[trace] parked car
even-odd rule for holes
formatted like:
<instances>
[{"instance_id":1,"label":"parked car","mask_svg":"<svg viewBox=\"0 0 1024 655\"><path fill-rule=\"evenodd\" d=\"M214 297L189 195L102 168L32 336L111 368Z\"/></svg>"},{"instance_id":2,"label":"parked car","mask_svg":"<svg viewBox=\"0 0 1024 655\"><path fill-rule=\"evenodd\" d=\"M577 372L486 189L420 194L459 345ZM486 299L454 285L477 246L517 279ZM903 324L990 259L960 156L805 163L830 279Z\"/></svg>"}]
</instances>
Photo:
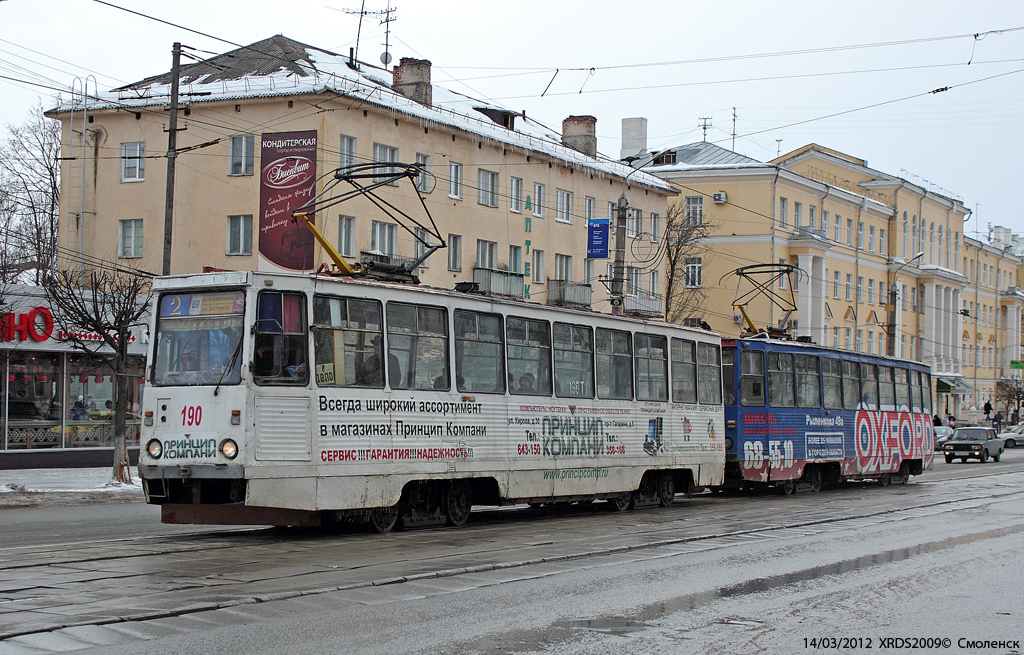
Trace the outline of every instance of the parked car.
<instances>
[{"instance_id":1,"label":"parked car","mask_svg":"<svg viewBox=\"0 0 1024 655\"><path fill-rule=\"evenodd\" d=\"M956 428L951 438L944 443L942 449L947 463L951 463L955 457L965 462L969 459L978 459L982 462L987 462L990 457L997 463L1004 449L1003 440L998 437L994 429L981 427Z\"/></svg>"},{"instance_id":2,"label":"parked car","mask_svg":"<svg viewBox=\"0 0 1024 655\"><path fill-rule=\"evenodd\" d=\"M942 448L943 444L951 438L953 434L953 428L945 426L936 426L933 428L935 437L935 449L937 453Z\"/></svg>"},{"instance_id":3,"label":"parked car","mask_svg":"<svg viewBox=\"0 0 1024 655\"><path fill-rule=\"evenodd\" d=\"M1003 440L1005 448L1016 448L1018 440L1021 440L1024 433L1024 424L1018 424L1020 425L1012 426L998 435Z\"/></svg>"}]
</instances>

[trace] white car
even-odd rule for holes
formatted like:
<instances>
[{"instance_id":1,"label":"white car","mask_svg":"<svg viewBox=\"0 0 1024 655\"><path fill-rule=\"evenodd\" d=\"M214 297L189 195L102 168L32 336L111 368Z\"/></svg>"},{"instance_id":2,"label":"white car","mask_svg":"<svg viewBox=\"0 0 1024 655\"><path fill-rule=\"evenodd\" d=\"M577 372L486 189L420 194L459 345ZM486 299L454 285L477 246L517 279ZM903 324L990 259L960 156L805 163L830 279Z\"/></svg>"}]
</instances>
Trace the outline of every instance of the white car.
<instances>
[{"instance_id":1,"label":"white car","mask_svg":"<svg viewBox=\"0 0 1024 655\"><path fill-rule=\"evenodd\" d=\"M953 428L945 426L936 426L933 428L934 434L934 443L935 451L938 452L942 446L953 434Z\"/></svg>"},{"instance_id":2,"label":"white car","mask_svg":"<svg viewBox=\"0 0 1024 655\"><path fill-rule=\"evenodd\" d=\"M1004 441L1005 448L1016 448L1018 439L1021 439L1024 434L1024 422L1015 426L1011 426L999 434L998 437Z\"/></svg>"}]
</instances>

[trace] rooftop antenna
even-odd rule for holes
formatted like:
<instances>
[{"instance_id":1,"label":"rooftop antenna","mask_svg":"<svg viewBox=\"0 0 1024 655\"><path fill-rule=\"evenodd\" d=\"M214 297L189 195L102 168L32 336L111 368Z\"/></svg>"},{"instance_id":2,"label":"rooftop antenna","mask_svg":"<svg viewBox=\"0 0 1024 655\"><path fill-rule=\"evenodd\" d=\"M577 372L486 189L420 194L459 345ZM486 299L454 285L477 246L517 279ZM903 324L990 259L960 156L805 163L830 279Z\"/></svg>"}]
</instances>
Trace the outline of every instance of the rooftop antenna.
<instances>
[{"instance_id":1,"label":"rooftop antenna","mask_svg":"<svg viewBox=\"0 0 1024 655\"><path fill-rule=\"evenodd\" d=\"M395 10L390 5L390 0L388 0L386 9L382 12L376 12L379 14L383 14L384 16L379 23L385 26L385 51L380 55L380 60L386 68L392 60L389 47L390 27L389 23L397 19L392 15Z\"/></svg>"},{"instance_id":2,"label":"rooftop antenna","mask_svg":"<svg viewBox=\"0 0 1024 655\"><path fill-rule=\"evenodd\" d=\"M699 117L700 126L703 131L703 141L706 142L707 130L711 127L711 123L712 117Z\"/></svg>"},{"instance_id":3,"label":"rooftop antenna","mask_svg":"<svg viewBox=\"0 0 1024 655\"><path fill-rule=\"evenodd\" d=\"M736 112L736 107L732 107L732 138L731 151L735 152L736 124L737 115Z\"/></svg>"},{"instance_id":4,"label":"rooftop antenna","mask_svg":"<svg viewBox=\"0 0 1024 655\"><path fill-rule=\"evenodd\" d=\"M359 15L359 21L357 31L357 36L354 57L358 61L358 50L361 37L361 28L364 16L371 15L380 15L384 14L388 16L393 11L390 7L390 0L389 0L388 9L386 10L367 11L365 8L366 0L363 0L359 10L345 8L341 10L345 13ZM392 19L389 18L380 22L388 22ZM382 60L385 58L382 55Z\"/></svg>"},{"instance_id":5,"label":"rooftop antenna","mask_svg":"<svg viewBox=\"0 0 1024 655\"><path fill-rule=\"evenodd\" d=\"M779 138L780 139L776 139L777 145L777 156L778 158L781 154L781 143L783 139Z\"/></svg>"}]
</instances>

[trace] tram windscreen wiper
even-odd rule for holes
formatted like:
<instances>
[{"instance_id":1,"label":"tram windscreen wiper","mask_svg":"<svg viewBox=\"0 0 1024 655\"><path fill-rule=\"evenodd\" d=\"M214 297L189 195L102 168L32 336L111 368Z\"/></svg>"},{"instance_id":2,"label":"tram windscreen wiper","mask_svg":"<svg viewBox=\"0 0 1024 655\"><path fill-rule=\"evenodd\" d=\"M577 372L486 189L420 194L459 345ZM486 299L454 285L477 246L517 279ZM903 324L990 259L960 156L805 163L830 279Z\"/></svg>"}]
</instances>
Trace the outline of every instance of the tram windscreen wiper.
<instances>
[{"instance_id":1,"label":"tram windscreen wiper","mask_svg":"<svg viewBox=\"0 0 1024 655\"><path fill-rule=\"evenodd\" d=\"M240 353L244 335L240 333L235 350L229 359L225 368L217 384L213 393L215 397L218 395L220 386L222 385L226 376L232 371L234 364Z\"/></svg>"}]
</instances>

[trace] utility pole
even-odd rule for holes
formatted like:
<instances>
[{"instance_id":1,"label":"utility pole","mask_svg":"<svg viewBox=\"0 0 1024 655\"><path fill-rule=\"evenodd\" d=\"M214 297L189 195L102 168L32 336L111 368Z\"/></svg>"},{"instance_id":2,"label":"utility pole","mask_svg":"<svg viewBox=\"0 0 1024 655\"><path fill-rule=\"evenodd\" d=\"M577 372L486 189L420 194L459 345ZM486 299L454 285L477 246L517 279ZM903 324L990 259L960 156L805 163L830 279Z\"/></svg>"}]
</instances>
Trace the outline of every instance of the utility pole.
<instances>
[{"instance_id":1,"label":"utility pole","mask_svg":"<svg viewBox=\"0 0 1024 655\"><path fill-rule=\"evenodd\" d=\"M733 107L732 120L732 138L731 151L735 152L736 125L737 116L735 107Z\"/></svg>"},{"instance_id":2,"label":"utility pole","mask_svg":"<svg viewBox=\"0 0 1024 655\"><path fill-rule=\"evenodd\" d=\"M169 275L171 271L171 253L175 176L177 119L180 65L181 46L180 42L174 42L172 52L171 91L170 112L168 136L166 193L162 274Z\"/></svg>"},{"instance_id":3,"label":"utility pole","mask_svg":"<svg viewBox=\"0 0 1024 655\"><path fill-rule=\"evenodd\" d=\"M624 270L626 231L626 224L628 208L628 203L624 190L618 200L616 211L616 236L615 255L613 268L612 291L612 311L614 315L624 315Z\"/></svg>"},{"instance_id":4,"label":"utility pole","mask_svg":"<svg viewBox=\"0 0 1024 655\"><path fill-rule=\"evenodd\" d=\"M699 117L700 126L703 131L703 141L706 142L706 137L707 131L711 126L712 117Z\"/></svg>"}]
</instances>

